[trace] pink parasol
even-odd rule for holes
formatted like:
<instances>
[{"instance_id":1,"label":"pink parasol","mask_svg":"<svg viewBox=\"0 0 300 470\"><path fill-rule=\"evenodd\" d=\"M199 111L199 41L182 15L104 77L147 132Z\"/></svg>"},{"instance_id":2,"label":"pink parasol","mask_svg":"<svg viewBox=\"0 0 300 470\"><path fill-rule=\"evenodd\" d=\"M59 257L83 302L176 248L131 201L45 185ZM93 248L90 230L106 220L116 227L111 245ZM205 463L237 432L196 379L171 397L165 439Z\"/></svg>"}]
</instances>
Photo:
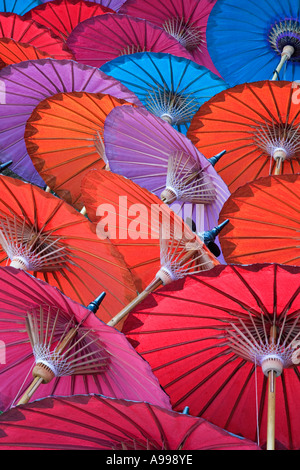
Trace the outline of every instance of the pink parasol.
<instances>
[{"instance_id":1,"label":"pink parasol","mask_svg":"<svg viewBox=\"0 0 300 470\"><path fill-rule=\"evenodd\" d=\"M78 62L97 67L101 67L106 63L120 56L142 52L156 52L167 53L193 60L191 54L169 34L150 22L140 18L135 18L127 15L113 14L104 14L104 15L93 17L82 22L72 31L67 40L68 47L72 52L75 58Z\"/></svg>"},{"instance_id":2,"label":"pink parasol","mask_svg":"<svg viewBox=\"0 0 300 470\"><path fill-rule=\"evenodd\" d=\"M78 395L71 397L62 397L48 398L9 410L0 417L0 450L7 450L128 450L132 451L147 450L162 451L171 450L261 450L256 444L246 439L235 436L200 418L196 418L182 413L177 413L148 403L136 402L108 398L98 395ZM179 463L178 455L174 455L174 464ZM183 455L183 461L187 462L187 456ZM158 456L152 462L158 463ZM172 461L173 457L169 456L168 461Z\"/></svg>"},{"instance_id":3,"label":"pink parasol","mask_svg":"<svg viewBox=\"0 0 300 470\"><path fill-rule=\"evenodd\" d=\"M165 0L162 2L158 0L127 0L118 12L145 19L160 27L171 35L190 52L195 62L206 67L216 74L220 75L213 63L208 52L206 38L206 32L207 22L211 11L217 0Z\"/></svg>"},{"instance_id":4,"label":"pink parasol","mask_svg":"<svg viewBox=\"0 0 300 470\"><path fill-rule=\"evenodd\" d=\"M8 267L0 269L1 310L0 315L1 354L0 375L0 410L6 410L14 404L27 403L32 400L55 395L69 395L85 393L96 393L115 398L122 398L140 401L146 401L170 409L169 399L160 387L147 362L142 359L130 345L123 334L105 324L95 316L93 311L69 299L56 288L36 279L27 273Z\"/></svg>"}]
</instances>

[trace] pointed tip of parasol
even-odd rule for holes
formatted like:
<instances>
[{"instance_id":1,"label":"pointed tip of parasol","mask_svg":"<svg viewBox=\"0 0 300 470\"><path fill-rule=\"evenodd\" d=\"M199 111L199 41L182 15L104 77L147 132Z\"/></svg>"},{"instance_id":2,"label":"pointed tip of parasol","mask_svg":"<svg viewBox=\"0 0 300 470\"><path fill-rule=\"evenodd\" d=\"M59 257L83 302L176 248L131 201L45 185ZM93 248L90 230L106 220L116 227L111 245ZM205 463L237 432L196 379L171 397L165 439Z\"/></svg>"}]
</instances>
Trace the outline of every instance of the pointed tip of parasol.
<instances>
[{"instance_id":1,"label":"pointed tip of parasol","mask_svg":"<svg viewBox=\"0 0 300 470\"><path fill-rule=\"evenodd\" d=\"M96 314L100 307L103 301L106 296L106 292L102 292L94 301L89 304L87 308L91 311Z\"/></svg>"},{"instance_id":2,"label":"pointed tip of parasol","mask_svg":"<svg viewBox=\"0 0 300 470\"><path fill-rule=\"evenodd\" d=\"M227 151L225 150L222 151L214 156L208 159L209 161L212 165L213 166L217 165L216 164Z\"/></svg>"}]
</instances>

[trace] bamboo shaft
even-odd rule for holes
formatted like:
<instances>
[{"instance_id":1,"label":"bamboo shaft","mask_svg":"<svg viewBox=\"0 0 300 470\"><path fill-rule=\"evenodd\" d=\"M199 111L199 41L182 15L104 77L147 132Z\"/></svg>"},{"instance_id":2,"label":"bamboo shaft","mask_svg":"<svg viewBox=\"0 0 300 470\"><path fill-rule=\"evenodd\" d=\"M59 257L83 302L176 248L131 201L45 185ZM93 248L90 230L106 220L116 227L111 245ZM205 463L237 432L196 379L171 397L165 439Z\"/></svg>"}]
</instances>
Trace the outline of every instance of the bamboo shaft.
<instances>
[{"instance_id":1,"label":"bamboo shaft","mask_svg":"<svg viewBox=\"0 0 300 470\"><path fill-rule=\"evenodd\" d=\"M129 304L107 323L110 326L115 326L139 304L152 292L157 288L162 285L162 280L158 278L153 281L152 282L144 291L140 294Z\"/></svg>"},{"instance_id":2,"label":"bamboo shaft","mask_svg":"<svg viewBox=\"0 0 300 470\"><path fill-rule=\"evenodd\" d=\"M274 175L280 175L281 169L282 164L283 160L282 158L278 158L277 160L276 158L276 164L275 168Z\"/></svg>"},{"instance_id":3,"label":"bamboo shaft","mask_svg":"<svg viewBox=\"0 0 300 470\"><path fill-rule=\"evenodd\" d=\"M22 397L17 404L18 405L22 405L28 403L30 399L35 392L41 384L43 381L43 379L39 377L35 377L34 379Z\"/></svg>"},{"instance_id":4,"label":"bamboo shaft","mask_svg":"<svg viewBox=\"0 0 300 470\"><path fill-rule=\"evenodd\" d=\"M283 55L276 69L275 70L274 75L273 73L272 81L278 80L279 73L281 70L284 64L288 59L288 57L287 55Z\"/></svg>"},{"instance_id":5,"label":"bamboo shaft","mask_svg":"<svg viewBox=\"0 0 300 470\"><path fill-rule=\"evenodd\" d=\"M286 61L287 61L290 59L294 52L294 47L289 45L288 45L284 47L281 55L281 59L273 75L272 80L272 81L277 80L278 80L279 74L279 73L281 70Z\"/></svg>"},{"instance_id":6,"label":"bamboo shaft","mask_svg":"<svg viewBox=\"0 0 300 470\"><path fill-rule=\"evenodd\" d=\"M275 450L275 422L276 400L276 376L274 371L270 371L268 377L268 406L267 429L267 450ZM270 335L270 341L275 341L276 337L276 327L272 327Z\"/></svg>"},{"instance_id":7,"label":"bamboo shaft","mask_svg":"<svg viewBox=\"0 0 300 470\"><path fill-rule=\"evenodd\" d=\"M159 286L163 285L163 280L158 277L152 281L147 288L129 304L107 323L110 326L115 326L128 314L148 296L152 292L158 288ZM181 258L180 264L182 265L192 258L194 254L194 250L190 250Z\"/></svg>"}]
</instances>

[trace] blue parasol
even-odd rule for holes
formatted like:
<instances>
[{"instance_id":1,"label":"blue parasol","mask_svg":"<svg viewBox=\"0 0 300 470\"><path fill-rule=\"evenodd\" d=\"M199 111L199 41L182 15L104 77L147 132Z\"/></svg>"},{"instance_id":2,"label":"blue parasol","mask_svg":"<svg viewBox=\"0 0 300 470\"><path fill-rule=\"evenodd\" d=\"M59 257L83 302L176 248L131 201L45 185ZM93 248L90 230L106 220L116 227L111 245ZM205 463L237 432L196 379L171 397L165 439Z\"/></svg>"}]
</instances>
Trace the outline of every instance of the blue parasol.
<instances>
[{"instance_id":1,"label":"blue parasol","mask_svg":"<svg viewBox=\"0 0 300 470\"><path fill-rule=\"evenodd\" d=\"M164 53L141 52L134 54L121 56L104 64L100 69L105 73L117 79L136 95L148 111L168 122L180 132L185 134L194 115L201 105L216 94L228 88L226 82L203 66L199 65L191 60Z\"/></svg>"},{"instance_id":2,"label":"blue parasol","mask_svg":"<svg viewBox=\"0 0 300 470\"><path fill-rule=\"evenodd\" d=\"M299 79L300 65L300 5L299 0L262 0L258 2L253 0L244 0L240 2L233 0L218 0L211 12L207 26L207 38L208 50L216 68L223 78L232 86L243 83L264 80L282 80L293 81Z\"/></svg>"}]
</instances>

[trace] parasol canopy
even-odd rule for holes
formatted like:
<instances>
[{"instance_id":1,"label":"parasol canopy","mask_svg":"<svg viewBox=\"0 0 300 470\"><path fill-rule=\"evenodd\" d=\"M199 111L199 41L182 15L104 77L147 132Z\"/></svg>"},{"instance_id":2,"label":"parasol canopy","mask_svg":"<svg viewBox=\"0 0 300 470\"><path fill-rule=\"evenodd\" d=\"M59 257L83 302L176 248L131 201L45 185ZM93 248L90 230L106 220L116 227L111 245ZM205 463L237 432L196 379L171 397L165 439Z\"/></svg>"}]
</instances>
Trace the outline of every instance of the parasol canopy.
<instances>
[{"instance_id":1,"label":"parasol canopy","mask_svg":"<svg viewBox=\"0 0 300 470\"><path fill-rule=\"evenodd\" d=\"M211 72L205 67L183 57L178 57L171 54L141 52L135 54L123 56L110 61L101 67L102 71L120 81L135 94L146 108L155 115L166 120L182 133L186 132L194 115L203 104L216 94L228 88L227 84L220 78Z\"/></svg>"},{"instance_id":2,"label":"parasol canopy","mask_svg":"<svg viewBox=\"0 0 300 470\"><path fill-rule=\"evenodd\" d=\"M123 258L109 240L100 240L96 232L96 227L85 217L67 203L53 195L35 186L7 176L0 176L0 241L1 245L0 256L0 262L2 266L9 265L28 272L58 288L66 295L84 305L90 304L102 291L106 291L107 295L99 313L103 321L107 321L136 296L136 292L131 275L124 262Z\"/></svg>"},{"instance_id":3,"label":"parasol canopy","mask_svg":"<svg viewBox=\"0 0 300 470\"><path fill-rule=\"evenodd\" d=\"M70 60L74 58L73 55L66 45L64 41L45 26L39 24L32 20L23 17L14 13L4 13L0 12L0 38L12 39L18 42L25 43L35 47L48 54L49 54L57 59L66 59Z\"/></svg>"},{"instance_id":4,"label":"parasol canopy","mask_svg":"<svg viewBox=\"0 0 300 470\"><path fill-rule=\"evenodd\" d=\"M149 366L134 350L123 335L115 329L109 327L97 318L92 310L73 301L64 295L57 289L44 282L38 280L26 273L9 267L0 269L1 310L0 317L1 347L0 382L0 404L2 412L12 406L55 395L67 396L84 393L99 393L109 397L148 402L171 409L168 397L160 387Z\"/></svg>"},{"instance_id":5,"label":"parasol canopy","mask_svg":"<svg viewBox=\"0 0 300 470\"><path fill-rule=\"evenodd\" d=\"M46 58L55 58L48 53L28 44L19 42L12 39L6 38L0 38L0 70L8 65L9 65L29 60L34 60Z\"/></svg>"},{"instance_id":6,"label":"parasol canopy","mask_svg":"<svg viewBox=\"0 0 300 470\"><path fill-rule=\"evenodd\" d=\"M217 0L167 0L163 2L146 0L127 0L119 11L123 13L145 19L160 27L174 37L192 56L193 61L210 69L214 74L219 74L213 63L208 52L206 38L206 28L209 15Z\"/></svg>"},{"instance_id":7,"label":"parasol canopy","mask_svg":"<svg viewBox=\"0 0 300 470\"><path fill-rule=\"evenodd\" d=\"M257 442L262 448L275 446L279 449L298 449L300 445L299 421L299 349L300 319L299 315L300 299L299 267L274 264L240 266L232 265L218 266L207 272L200 273L158 290L152 294L127 317L123 331L143 358L148 361L165 391L169 395L174 411L181 411L188 405L191 415L201 417L229 431Z\"/></svg>"},{"instance_id":8,"label":"parasol canopy","mask_svg":"<svg viewBox=\"0 0 300 470\"><path fill-rule=\"evenodd\" d=\"M300 25L299 4L297 0L279 0L275 2L264 0L258 2L247 0L238 3L234 0L218 0L214 5L208 19L206 35L207 37L208 51L216 68L225 80L232 86L248 82L263 80L285 80L292 81L297 80L299 74L300 44Z\"/></svg>"},{"instance_id":9,"label":"parasol canopy","mask_svg":"<svg viewBox=\"0 0 300 470\"><path fill-rule=\"evenodd\" d=\"M26 19L31 19L48 28L66 41L68 37L75 27L80 23L91 17L108 13L114 13L113 10L91 1L77 0L54 0L49 2L43 3L30 10L25 16Z\"/></svg>"},{"instance_id":10,"label":"parasol canopy","mask_svg":"<svg viewBox=\"0 0 300 470\"><path fill-rule=\"evenodd\" d=\"M109 77L99 70L70 60L41 59L34 61L27 61L7 67L0 72L0 78L2 85L5 89L5 102L1 104L0 134L1 138L0 149L0 161L13 160L12 170L20 176L29 181L40 186L46 185L35 169L28 155L24 138L26 124L36 106L45 99L62 92L84 92L109 94L117 98L139 104L137 97L114 78Z\"/></svg>"},{"instance_id":11,"label":"parasol canopy","mask_svg":"<svg viewBox=\"0 0 300 470\"><path fill-rule=\"evenodd\" d=\"M238 187L259 178L271 174L291 174L299 172L300 140L299 90L293 83L284 81L273 82L265 80L259 82L242 84L218 94L205 103L194 116L187 134L196 147L209 158L221 150L226 149L226 157L215 164L215 168L229 188L230 192L234 192Z\"/></svg>"},{"instance_id":12,"label":"parasol canopy","mask_svg":"<svg viewBox=\"0 0 300 470\"><path fill-rule=\"evenodd\" d=\"M294 175L285 175L264 177L242 186L231 195L222 208L220 215L220 222L229 219L230 221L219 236L220 243L225 260L229 263L245 264L258 263L270 263L274 262L291 265L300 265L299 240L299 211L300 189L300 174Z\"/></svg>"},{"instance_id":13,"label":"parasol canopy","mask_svg":"<svg viewBox=\"0 0 300 470\"><path fill-rule=\"evenodd\" d=\"M199 233L212 229L217 225L220 211L224 203L230 194L225 184L215 170L212 162L199 152L187 137L174 129L170 124L155 116L142 107L120 107L112 110L105 122L104 131L105 152L111 171L125 176L153 193L170 206L172 210L178 214L185 220L192 218ZM222 158L226 160L226 155Z\"/></svg>"},{"instance_id":14,"label":"parasol canopy","mask_svg":"<svg viewBox=\"0 0 300 470\"><path fill-rule=\"evenodd\" d=\"M81 181L86 172L92 169L104 169L107 162L103 139L104 122L111 110L118 106L131 105L127 101L108 95L82 92L58 93L40 102L34 110L27 122L24 137L28 153L36 169L45 183L57 195L81 211L83 207L81 195Z\"/></svg>"},{"instance_id":15,"label":"parasol canopy","mask_svg":"<svg viewBox=\"0 0 300 470\"><path fill-rule=\"evenodd\" d=\"M67 41L68 48L71 50L76 60L81 63L99 68L108 62L120 56L148 51L153 52L169 53L174 55L192 60L192 56L172 37L160 28L143 19L119 14L105 14L105 15L94 17L81 22L73 31L70 35Z\"/></svg>"},{"instance_id":16,"label":"parasol canopy","mask_svg":"<svg viewBox=\"0 0 300 470\"><path fill-rule=\"evenodd\" d=\"M64 397L46 398L26 405L11 409L0 417L0 449L5 450L133 450L181 450L260 450L254 443L226 432L200 418L196 418L147 403L108 398L97 395L78 395L71 397Z\"/></svg>"}]
</instances>

